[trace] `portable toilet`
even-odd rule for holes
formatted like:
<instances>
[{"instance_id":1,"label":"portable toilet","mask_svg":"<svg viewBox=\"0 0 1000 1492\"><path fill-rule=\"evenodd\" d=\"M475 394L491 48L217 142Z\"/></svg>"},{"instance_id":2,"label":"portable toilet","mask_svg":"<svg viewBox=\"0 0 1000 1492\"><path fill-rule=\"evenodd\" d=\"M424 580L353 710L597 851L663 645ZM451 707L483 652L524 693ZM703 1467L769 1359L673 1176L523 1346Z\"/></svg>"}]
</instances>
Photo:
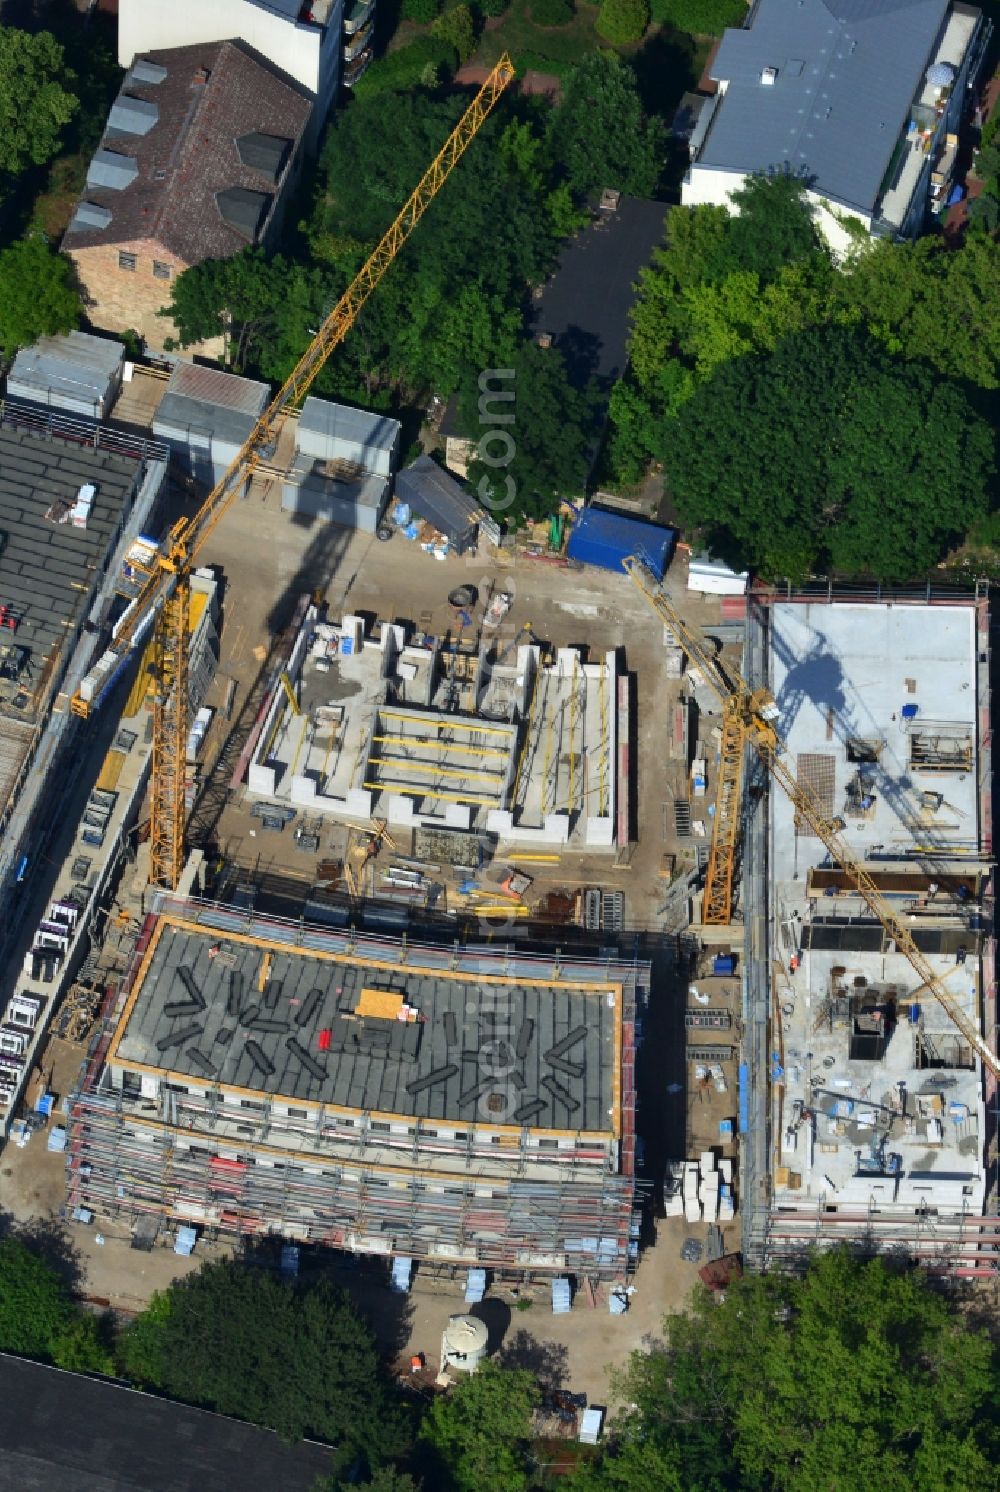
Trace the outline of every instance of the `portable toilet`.
<instances>
[{"instance_id":1,"label":"portable toilet","mask_svg":"<svg viewBox=\"0 0 1000 1492\"><path fill-rule=\"evenodd\" d=\"M454 1315L449 1318L442 1336L441 1363L442 1371L449 1368L459 1372L475 1372L486 1354L488 1339L488 1330L484 1323L478 1319L467 1315Z\"/></svg>"}]
</instances>

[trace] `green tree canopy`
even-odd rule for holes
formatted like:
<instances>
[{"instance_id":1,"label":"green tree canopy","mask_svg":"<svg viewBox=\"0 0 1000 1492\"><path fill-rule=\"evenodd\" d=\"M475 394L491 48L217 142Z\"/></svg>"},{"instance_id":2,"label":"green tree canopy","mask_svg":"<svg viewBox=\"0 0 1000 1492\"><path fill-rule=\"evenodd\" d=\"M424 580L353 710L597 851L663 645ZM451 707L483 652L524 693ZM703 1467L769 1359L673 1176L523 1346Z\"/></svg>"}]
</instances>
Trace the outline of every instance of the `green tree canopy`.
<instances>
[{"instance_id":1,"label":"green tree canopy","mask_svg":"<svg viewBox=\"0 0 1000 1492\"><path fill-rule=\"evenodd\" d=\"M0 1350L51 1362L62 1368L75 1371L111 1372L113 1367L97 1318L80 1308L57 1273L18 1238L0 1239Z\"/></svg>"},{"instance_id":2,"label":"green tree canopy","mask_svg":"<svg viewBox=\"0 0 1000 1492\"><path fill-rule=\"evenodd\" d=\"M614 45L619 46L634 43L642 37L649 25L650 15L647 0L602 0L596 26L598 33Z\"/></svg>"},{"instance_id":3,"label":"green tree canopy","mask_svg":"<svg viewBox=\"0 0 1000 1492\"><path fill-rule=\"evenodd\" d=\"M833 304L862 319L874 336L900 357L928 362L946 377L966 380L986 389L1000 388L1000 242L990 237L971 234L958 251L936 238L924 238L907 245L879 239L832 283Z\"/></svg>"},{"instance_id":4,"label":"green tree canopy","mask_svg":"<svg viewBox=\"0 0 1000 1492\"><path fill-rule=\"evenodd\" d=\"M268 1274L229 1261L207 1264L197 1273L173 1284L124 1334L122 1345L124 1369L134 1380L174 1397L269 1427L291 1441L312 1434L349 1449L388 1458L401 1451L405 1427L381 1373L373 1337L347 1297L326 1279L297 1288Z\"/></svg>"},{"instance_id":5,"label":"green tree canopy","mask_svg":"<svg viewBox=\"0 0 1000 1492\"><path fill-rule=\"evenodd\" d=\"M828 327L788 339L772 353L723 364L682 407L671 431L669 482L682 516L727 554L767 574L800 574L815 567L902 581L925 573L986 509L988 489L995 476L996 440L989 423L973 409L963 389L924 364L900 364L871 338L851 327Z\"/></svg>"},{"instance_id":6,"label":"green tree canopy","mask_svg":"<svg viewBox=\"0 0 1000 1492\"><path fill-rule=\"evenodd\" d=\"M67 332L80 324L82 308L72 263L66 256L52 250L42 235L34 233L0 252L0 347L8 355L42 336Z\"/></svg>"},{"instance_id":7,"label":"green tree canopy","mask_svg":"<svg viewBox=\"0 0 1000 1492\"><path fill-rule=\"evenodd\" d=\"M425 1417L418 1438L428 1470L427 1481L437 1492L526 1492L530 1484L529 1463L531 1416L541 1396L532 1374L522 1369L505 1369L488 1360L445 1396L436 1397Z\"/></svg>"},{"instance_id":8,"label":"green tree canopy","mask_svg":"<svg viewBox=\"0 0 1000 1492\"><path fill-rule=\"evenodd\" d=\"M454 48L461 62L466 61L475 49L476 41L476 26L472 11L468 5L463 3L452 7L439 16L433 23L431 29L432 35Z\"/></svg>"},{"instance_id":9,"label":"green tree canopy","mask_svg":"<svg viewBox=\"0 0 1000 1492\"><path fill-rule=\"evenodd\" d=\"M634 1356L619 1389L631 1409L620 1423L614 1451L569 1485L587 1492L816 1492L845 1488L878 1488L882 1492L939 1492L942 1487L973 1490L995 1484L997 1354L985 1335L972 1329L918 1269L836 1250L815 1257L803 1279L775 1276L745 1278L730 1289L722 1305L700 1291L689 1313L666 1319L663 1346Z\"/></svg>"},{"instance_id":10,"label":"green tree canopy","mask_svg":"<svg viewBox=\"0 0 1000 1492\"><path fill-rule=\"evenodd\" d=\"M186 347L222 337L226 343L225 363L239 372L259 363L262 347L278 337L293 294L293 286L305 273L279 256L270 259L260 248L249 248L229 259L203 261L178 275L171 283L170 301L159 313L174 322L178 336L167 345Z\"/></svg>"},{"instance_id":11,"label":"green tree canopy","mask_svg":"<svg viewBox=\"0 0 1000 1492\"><path fill-rule=\"evenodd\" d=\"M552 115L549 133L549 149L576 198L587 198L609 186L644 197L652 195L659 179L665 148L665 133L662 121L645 116L632 68L613 53L601 51L590 56L574 70L564 87L562 101Z\"/></svg>"},{"instance_id":12,"label":"green tree canopy","mask_svg":"<svg viewBox=\"0 0 1000 1492\"><path fill-rule=\"evenodd\" d=\"M479 382L470 377L460 393L460 419L469 436L479 439L478 453L469 466L469 479L481 500L502 521L523 516L541 518L553 513L561 497L578 495L586 479L589 447L594 437L594 400L571 385L559 350L524 343L512 360L513 378L497 385L514 392L514 402L495 407L513 415L511 423L479 423Z\"/></svg>"},{"instance_id":13,"label":"green tree canopy","mask_svg":"<svg viewBox=\"0 0 1000 1492\"><path fill-rule=\"evenodd\" d=\"M75 77L65 66L63 49L49 31L30 33L12 26L0 26L0 170L15 176L29 165L44 165L58 152L62 130L78 110L77 98L63 84L73 85Z\"/></svg>"}]
</instances>

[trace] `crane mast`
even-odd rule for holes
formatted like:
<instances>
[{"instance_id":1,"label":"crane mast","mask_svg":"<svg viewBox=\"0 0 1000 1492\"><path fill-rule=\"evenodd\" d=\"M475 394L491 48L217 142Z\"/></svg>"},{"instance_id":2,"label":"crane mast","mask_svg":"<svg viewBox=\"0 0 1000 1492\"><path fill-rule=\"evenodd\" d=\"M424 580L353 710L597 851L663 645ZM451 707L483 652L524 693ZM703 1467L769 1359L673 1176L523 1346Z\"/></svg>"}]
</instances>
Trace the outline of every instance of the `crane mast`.
<instances>
[{"instance_id":1,"label":"crane mast","mask_svg":"<svg viewBox=\"0 0 1000 1492\"><path fill-rule=\"evenodd\" d=\"M1000 1063L976 1025L951 995L917 944L909 928L892 907L862 863L857 860L813 794L795 777L782 756L784 745L775 726L778 711L773 697L767 689L753 690L735 669L725 675L703 637L681 619L662 585L641 556L632 556L624 562L627 573L660 619L673 631L678 643L695 662L722 703L726 719L738 720L744 740L753 746L770 774L823 844L833 863L845 873L871 912L905 958L989 1071L1000 1078Z\"/></svg>"},{"instance_id":2,"label":"crane mast","mask_svg":"<svg viewBox=\"0 0 1000 1492\"><path fill-rule=\"evenodd\" d=\"M344 340L365 305L516 73L506 53L496 64L381 240L335 305L298 362L260 417L227 469L194 516L174 523L134 604L117 631L111 651L124 656L146 628L151 611L155 614L154 653L155 681L151 816L151 881L174 889L184 862L185 764L189 709L187 678L188 578L195 559L239 491L245 489L259 463L273 453L282 420L289 410L299 406L332 352ZM86 718L94 706L77 691L69 706L74 713Z\"/></svg>"}]
</instances>

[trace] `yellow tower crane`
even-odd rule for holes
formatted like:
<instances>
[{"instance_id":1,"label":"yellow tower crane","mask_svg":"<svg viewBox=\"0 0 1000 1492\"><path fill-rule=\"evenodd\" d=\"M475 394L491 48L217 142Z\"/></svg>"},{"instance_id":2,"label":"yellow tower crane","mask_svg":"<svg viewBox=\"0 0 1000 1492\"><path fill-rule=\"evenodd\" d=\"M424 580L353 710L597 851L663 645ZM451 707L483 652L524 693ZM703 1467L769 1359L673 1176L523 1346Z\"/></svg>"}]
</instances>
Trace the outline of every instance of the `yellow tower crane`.
<instances>
[{"instance_id":1,"label":"yellow tower crane","mask_svg":"<svg viewBox=\"0 0 1000 1492\"><path fill-rule=\"evenodd\" d=\"M726 718L740 729L741 755L744 742L753 747L769 772L799 814L825 846L833 862L847 875L864 902L922 981L921 989L928 989L989 1071L1000 1077L1000 1062L975 1023L955 1000L915 942L914 935L843 840L835 822L830 821L814 795L796 777L783 760L784 745L774 725L779 712L773 696L767 688L754 689L732 668L726 677L703 637L681 619L660 582L641 557L633 556L624 561L625 569L661 621L665 623L722 702ZM718 854L729 862L720 869L721 879L731 885L736 826L720 838ZM740 810L738 780L734 816L738 825Z\"/></svg>"},{"instance_id":2,"label":"yellow tower crane","mask_svg":"<svg viewBox=\"0 0 1000 1492\"><path fill-rule=\"evenodd\" d=\"M368 300L516 73L506 54L496 64L381 241L331 311L304 354L254 426L230 466L193 517L177 521L158 552L147 580L112 642L111 653L123 657L146 631L151 614L155 616L154 649L155 683L151 815L151 881L172 889L177 885L184 859L186 764L189 706L187 679L189 594L188 578L196 557L239 491L245 491L257 465L273 453L282 421L290 410L299 406L332 352L344 340ZM78 690L71 700L71 711L86 718L100 702L100 697L87 699Z\"/></svg>"}]
</instances>

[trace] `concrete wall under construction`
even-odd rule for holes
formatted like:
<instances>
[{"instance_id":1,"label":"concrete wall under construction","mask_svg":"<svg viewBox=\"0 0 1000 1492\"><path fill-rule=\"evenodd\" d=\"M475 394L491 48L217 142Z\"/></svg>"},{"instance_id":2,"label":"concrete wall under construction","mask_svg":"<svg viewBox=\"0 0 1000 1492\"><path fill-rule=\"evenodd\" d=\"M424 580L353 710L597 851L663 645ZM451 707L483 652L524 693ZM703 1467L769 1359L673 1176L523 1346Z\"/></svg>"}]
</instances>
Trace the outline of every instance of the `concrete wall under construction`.
<instances>
[{"instance_id":1,"label":"concrete wall under construction","mask_svg":"<svg viewBox=\"0 0 1000 1492\"><path fill-rule=\"evenodd\" d=\"M544 662L537 645L520 645L509 663L489 641L476 653L446 652L437 639L418 634L408 640L403 626L382 624L377 636L366 636L361 617L345 616L339 624L324 622L311 607L292 651L284 683L276 680L246 771L248 795L364 823L376 814L398 827L484 829L510 844L612 849L622 838L628 755L629 711L622 708L622 680L613 651L590 663L575 648L560 649L551 662Z\"/></svg>"}]
</instances>

